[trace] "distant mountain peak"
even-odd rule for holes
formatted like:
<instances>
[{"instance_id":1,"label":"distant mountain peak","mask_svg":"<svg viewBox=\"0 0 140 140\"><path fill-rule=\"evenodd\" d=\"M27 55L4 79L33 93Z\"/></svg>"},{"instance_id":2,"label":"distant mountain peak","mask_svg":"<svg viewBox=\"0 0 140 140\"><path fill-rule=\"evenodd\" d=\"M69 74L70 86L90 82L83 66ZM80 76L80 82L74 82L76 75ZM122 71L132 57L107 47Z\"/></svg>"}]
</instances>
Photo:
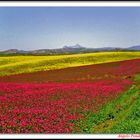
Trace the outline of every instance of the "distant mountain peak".
<instances>
[{"instance_id":1,"label":"distant mountain peak","mask_svg":"<svg viewBox=\"0 0 140 140\"><path fill-rule=\"evenodd\" d=\"M132 46L127 49L129 50L140 50L140 45L134 45L136 46Z\"/></svg>"},{"instance_id":2,"label":"distant mountain peak","mask_svg":"<svg viewBox=\"0 0 140 140\"><path fill-rule=\"evenodd\" d=\"M62 48L68 48L77 49L81 49L86 48L78 44L75 45L71 46L65 46Z\"/></svg>"}]
</instances>

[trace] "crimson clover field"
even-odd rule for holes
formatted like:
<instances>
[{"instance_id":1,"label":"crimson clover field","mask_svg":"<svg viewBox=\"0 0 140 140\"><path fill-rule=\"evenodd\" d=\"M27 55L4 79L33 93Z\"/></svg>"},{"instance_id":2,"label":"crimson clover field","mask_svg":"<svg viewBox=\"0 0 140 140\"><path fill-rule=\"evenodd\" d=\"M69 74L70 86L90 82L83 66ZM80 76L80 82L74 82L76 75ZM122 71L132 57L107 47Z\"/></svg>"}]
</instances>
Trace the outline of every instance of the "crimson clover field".
<instances>
[{"instance_id":1,"label":"crimson clover field","mask_svg":"<svg viewBox=\"0 0 140 140\"><path fill-rule=\"evenodd\" d=\"M140 133L140 78L140 52L105 52L103 53L99 53L61 56L54 57L40 56L22 56L0 57L0 129L0 133L49 133L47 134L54 133L89 133L93 134L102 133Z\"/></svg>"}]
</instances>

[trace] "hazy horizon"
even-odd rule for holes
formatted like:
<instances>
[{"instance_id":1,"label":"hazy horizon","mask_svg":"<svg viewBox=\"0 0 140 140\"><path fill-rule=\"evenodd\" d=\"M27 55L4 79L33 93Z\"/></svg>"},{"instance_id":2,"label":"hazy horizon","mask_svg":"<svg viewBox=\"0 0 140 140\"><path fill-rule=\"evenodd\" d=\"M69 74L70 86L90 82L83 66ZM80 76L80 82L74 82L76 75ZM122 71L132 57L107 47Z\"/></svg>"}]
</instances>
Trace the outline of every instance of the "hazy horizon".
<instances>
[{"instance_id":1,"label":"hazy horizon","mask_svg":"<svg viewBox=\"0 0 140 140\"><path fill-rule=\"evenodd\" d=\"M114 47L125 48L137 45L140 45L140 7L0 7L0 50L14 49L25 50L50 49L61 48L66 45L71 46L78 44L85 47L89 48Z\"/></svg>"},{"instance_id":2,"label":"hazy horizon","mask_svg":"<svg viewBox=\"0 0 140 140\"><path fill-rule=\"evenodd\" d=\"M30 49L20 49L16 48L6 49L0 50L1 51L13 50L26 51L32 51L37 50L50 49L61 49L65 47L65 46L72 47L78 44L72 44L74 45L69 46L71 45L65 45L59 48L44 48ZM132 45L134 46L122 47L125 49L126 47L126 49L130 47L139 46L140 46L140 45ZM89 47L83 46L79 44L77 45L80 45L81 47L90 48L88 49L93 48L93 47ZM96 47L96 50L98 48L108 48L109 46L107 47L103 46L105 47ZM111 47L111 45L110 48L122 48L120 47ZM95 48L95 47L94 47L94 48Z\"/></svg>"}]
</instances>

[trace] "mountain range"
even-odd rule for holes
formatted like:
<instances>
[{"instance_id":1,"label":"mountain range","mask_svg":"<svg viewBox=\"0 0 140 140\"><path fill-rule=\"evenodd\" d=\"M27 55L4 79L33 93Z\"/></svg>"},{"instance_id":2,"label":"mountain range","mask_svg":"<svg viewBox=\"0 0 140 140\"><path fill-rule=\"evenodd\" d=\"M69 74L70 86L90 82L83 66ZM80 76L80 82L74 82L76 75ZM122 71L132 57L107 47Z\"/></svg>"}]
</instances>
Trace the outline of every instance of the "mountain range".
<instances>
[{"instance_id":1,"label":"mountain range","mask_svg":"<svg viewBox=\"0 0 140 140\"><path fill-rule=\"evenodd\" d=\"M0 54L26 54L24 55L29 54L37 55L46 54L50 55L57 54L69 54L82 53L93 52L108 51L140 51L140 45L128 47L129 48L121 48L117 47L119 48L110 47L94 48L90 48L84 47L78 44L77 44L73 46L65 46L61 48L55 49L42 49L27 51L15 49L11 49L2 51L0 51Z\"/></svg>"}]
</instances>

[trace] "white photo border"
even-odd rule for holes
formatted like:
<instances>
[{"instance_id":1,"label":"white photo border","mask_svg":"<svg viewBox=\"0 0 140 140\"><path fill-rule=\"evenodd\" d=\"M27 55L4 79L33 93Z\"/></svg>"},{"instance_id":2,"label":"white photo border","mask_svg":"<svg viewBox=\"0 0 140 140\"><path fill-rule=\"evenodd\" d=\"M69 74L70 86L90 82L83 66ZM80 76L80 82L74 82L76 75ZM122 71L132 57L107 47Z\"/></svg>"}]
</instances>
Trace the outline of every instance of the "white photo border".
<instances>
[{"instance_id":1,"label":"white photo border","mask_svg":"<svg viewBox=\"0 0 140 140\"><path fill-rule=\"evenodd\" d=\"M89 2L83 1L74 1L76 2L64 1L26 1L27 2L19 1L0 1L0 8L3 7L140 7L140 1L87 1ZM140 134L0 134L0 139L38 139L80 139L116 139L129 138L129 139L133 138L138 139L140 138Z\"/></svg>"}]
</instances>

